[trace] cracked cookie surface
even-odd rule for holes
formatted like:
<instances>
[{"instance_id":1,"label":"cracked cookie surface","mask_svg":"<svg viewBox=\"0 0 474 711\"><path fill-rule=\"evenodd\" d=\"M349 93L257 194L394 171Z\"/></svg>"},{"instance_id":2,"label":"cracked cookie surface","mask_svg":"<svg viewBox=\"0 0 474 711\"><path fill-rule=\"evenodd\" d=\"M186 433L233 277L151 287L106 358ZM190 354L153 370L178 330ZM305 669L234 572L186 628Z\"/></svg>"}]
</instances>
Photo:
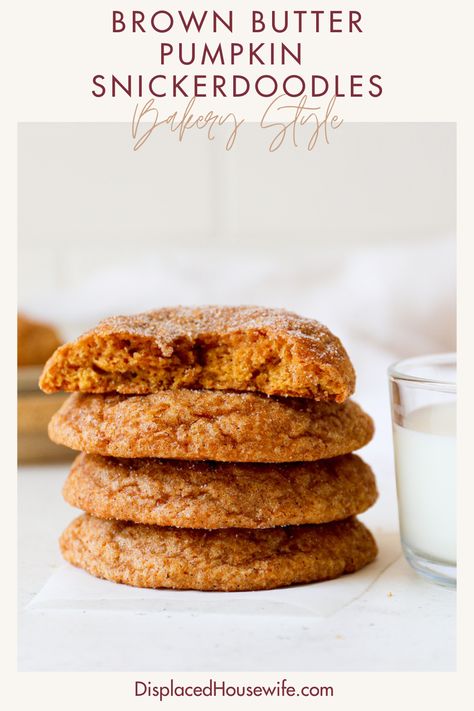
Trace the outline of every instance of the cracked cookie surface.
<instances>
[{"instance_id":1,"label":"cracked cookie surface","mask_svg":"<svg viewBox=\"0 0 474 711\"><path fill-rule=\"evenodd\" d=\"M74 520L60 537L61 552L66 560L98 577L139 587L231 591L259 590L326 580L357 571L376 557L377 548L371 533L356 519L324 524L254 530L242 529L225 529L210 531L169 528L98 519L86 514Z\"/></svg>"},{"instance_id":2,"label":"cracked cookie surface","mask_svg":"<svg viewBox=\"0 0 474 711\"><path fill-rule=\"evenodd\" d=\"M49 426L49 435L54 442L87 453L126 458L145 457L236 462L265 462L310 461L346 454L360 448L370 441L374 431L372 419L351 399L341 404L298 398L272 398L254 393L242 393L207 391L173 390L142 396L72 394L53 417Z\"/></svg>"},{"instance_id":3,"label":"cracked cookie surface","mask_svg":"<svg viewBox=\"0 0 474 711\"><path fill-rule=\"evenodd\" d=\"M375 479L370 467L354 454L316 462L289 464L245 464L149 459L119 459L80 454L74 463L63 488L63 494L66 501L73 506L101 518L122 520L154 525L209 529L224 528L267 528L279 526L323 523L343 519L364 511L374 503L377 497Z\"/></svg>"},{"instance_id":4,"label":"cracked cookie surface","mask_svg":"<svg viewBox=\"0 0 474 711\"><path fill-rule=\"evenodd\" d=\"M317 321L280 309L242 306L238 307L207 306L198 308L184 307L164 308L132 316L118 316L104 320L94 329L58 349L46 364L39 385L46 393L61 390L70 392L142 394L177 388L248 391L342 402L354 392L355 374L350 360L339 339Z\"/></svg>"}]
</instances>

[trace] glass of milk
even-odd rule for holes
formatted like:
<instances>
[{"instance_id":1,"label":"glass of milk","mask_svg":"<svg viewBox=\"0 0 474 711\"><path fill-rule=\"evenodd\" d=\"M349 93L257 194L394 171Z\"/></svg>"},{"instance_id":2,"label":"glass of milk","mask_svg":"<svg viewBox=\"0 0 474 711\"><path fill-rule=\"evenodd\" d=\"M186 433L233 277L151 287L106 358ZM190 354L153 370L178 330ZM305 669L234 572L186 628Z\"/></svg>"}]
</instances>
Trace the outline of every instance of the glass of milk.
<instances>
[{"instance_id":1,"label":"glass of milk","mask_svg":"<svg viewBox=\"0 0 474 711\"><path fill-rule=\"evenodd\" d=\"M389 369L396 476L401 541L406 559L416 571L435 582L453 588L456 584L456 354L442 354L406 359L395 364Z\"/></svg>"}]
</instances>

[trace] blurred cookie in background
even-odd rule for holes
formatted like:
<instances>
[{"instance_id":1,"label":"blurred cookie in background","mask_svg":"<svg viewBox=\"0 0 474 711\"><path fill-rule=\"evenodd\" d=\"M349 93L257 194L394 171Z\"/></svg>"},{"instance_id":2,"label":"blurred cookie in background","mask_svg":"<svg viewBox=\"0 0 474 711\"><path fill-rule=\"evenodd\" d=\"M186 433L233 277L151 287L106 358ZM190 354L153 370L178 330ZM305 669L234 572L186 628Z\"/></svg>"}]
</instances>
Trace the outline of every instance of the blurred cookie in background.
<instances>
[{"instance_id":1,"label":"blurred cookie in background","mask_svg":"<svg viewBox=\"0 0 474 711\"><path fill-rule=\"evenodd\" d=\"M20 313L18 316L18 366L29 366L33 365L42 366L54 351L62 342L56 330L52 325L33 320Z\"/></svg>"},{"instance_id":2,"label":"blurred cookie in background","mask_svg":"<svg viewBox=\"0 0 474 711\"><path fill-rule=\"evenodd\" d=\"M71 454L67 448L53 444L47 436L47 425L53 414L63 403L65 396L61 394L48 399L38 388L38 380L44 363L62 342L57 330L52 325L34 320L20 313L18 319L18 459L20 464L46 463L56 461L66 461L72 459Z\"/></svg>"},{"instance_id":3,"label":"blurred cookie in background","mask_svg":"<svg viewBox=\"0 0 474 711\"><path fill-rule=\"evenodd\" d=\"M65 447L52 443L47 436L47 425L52 416L64 402L64 396L49 398L39 392L23 392L19 389L18 398L18 463L23 464L28 464L69 461L75 456Z\"/></svg>"}]
</instances>

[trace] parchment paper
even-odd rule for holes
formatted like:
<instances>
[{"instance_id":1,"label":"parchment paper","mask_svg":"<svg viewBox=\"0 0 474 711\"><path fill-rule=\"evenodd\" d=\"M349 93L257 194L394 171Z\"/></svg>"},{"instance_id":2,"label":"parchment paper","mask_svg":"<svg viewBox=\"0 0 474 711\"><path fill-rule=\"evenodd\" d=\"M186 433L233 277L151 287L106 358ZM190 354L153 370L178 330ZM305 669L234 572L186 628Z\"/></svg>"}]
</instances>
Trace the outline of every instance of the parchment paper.
<instances>
[{"instance_id":1,"label":"parchment paper","mask_svg":"<svg viewBox=\"0 0 474 711\"><path fill-rule=\"evenodd\" d=\"M294 586L277 590L233 593L142 589L98 579L66 563L55 571L42 589L27 606L28 610L121 610L134 612L147 611L161 612L174 611L201 613L273 615L328 617L354 600L361 597L374 582L401 554L397 534L386 534L377 538L380 551L378 557L373 563L354 574L344 576L335 580L319 583Z\"/></svg>"}]
</instances>

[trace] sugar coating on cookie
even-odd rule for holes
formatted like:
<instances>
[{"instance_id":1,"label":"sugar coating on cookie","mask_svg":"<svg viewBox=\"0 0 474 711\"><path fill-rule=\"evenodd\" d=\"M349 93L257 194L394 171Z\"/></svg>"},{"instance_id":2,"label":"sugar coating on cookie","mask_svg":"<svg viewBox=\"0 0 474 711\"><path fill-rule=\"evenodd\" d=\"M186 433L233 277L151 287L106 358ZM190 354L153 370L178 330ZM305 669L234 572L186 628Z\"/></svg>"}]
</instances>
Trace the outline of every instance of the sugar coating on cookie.
<instances>
[{"instance_id":1,"label":"sugar coating on cookie","mask_svg":"<svg viewBox=\"0 0 474 711\"><path fill-rule=\"evenodd\" d=\"M173 390L141 396L72 394L52 419L49 426L49 436L55 442L86 453L125 458L152 457L177 459L254 462L311 461L349 453L369 443L374 431L372 419L351 399L341 404L301 398L280 398L251 393L209 391Z\"/></svg>"},{"instance_id":2,"label":"sugar coating on cookie","mask_svg":"<svg viewBox=\"0 0 474 711\"><path fill-rule=\"evenodd\" d=\"M66 560L98 577L138 587L153 588L192 589L207 591L245 591L277 588L297 583L306 583L326 580L357 571L377 557L377 548L371 533L355 518L333 523L253 530L245 529L223 529L211 531L168 528L123 522L102 520L86 514L74 520L60 537L60 549Z\"/></svg>"},{"instance_id":3,"label":"sugar coating on cookie","mask_svg":"<svg viewBox=\"0 0 474 711\"><path fill-rule=\"evenodd\" d=\"M120 459L81 454L74 463L63 488L63 494L66 501L73 506L101 518L124 520L153 525L208 529L225 528L268 528L278 526L324 523L346 518L364 511L374 503L377 497L375 479L370 467L354 454L316 462L288 464L244 464L151 459Z\"/></svg>"},{"instance_id":4,"label":"sugar coating on cookie","mask_svg":"<svg viewBox=\"0 0 474 711\"><path fill-rule=\"evenodd\" d=\"M320 323L283 310L255 307L227 307L210 306L198 308L182 307L164 308L133 316L120 316L104 320L97 327L58 349L45 366L39 385L46 393L61 390L71 392L142 394L177 388L248 391L255 391L273 395L304 397L342 402L353 393L355 386L355 373L348 356L339 339Z\"/></svg>"}]
</instances>

